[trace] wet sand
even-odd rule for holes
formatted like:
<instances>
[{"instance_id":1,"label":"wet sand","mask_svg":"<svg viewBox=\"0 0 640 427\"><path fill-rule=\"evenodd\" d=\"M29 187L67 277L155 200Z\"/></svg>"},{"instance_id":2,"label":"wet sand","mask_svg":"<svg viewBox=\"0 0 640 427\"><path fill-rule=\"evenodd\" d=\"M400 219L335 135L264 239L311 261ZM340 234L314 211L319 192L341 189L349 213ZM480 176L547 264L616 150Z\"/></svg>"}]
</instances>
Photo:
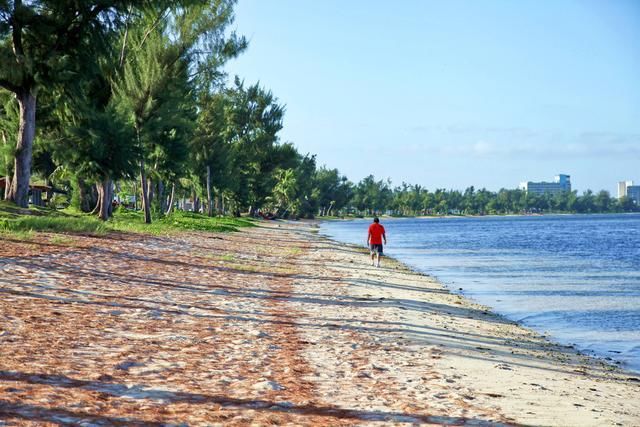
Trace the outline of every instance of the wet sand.
<instances>
[{"instance_id":1,"label":"wet sand","mask_svg":"<svg viewBox=\"0 0 640 427\"><path fill-rule=\"evenodd\" d=\"M371 267L363 250L319 237L314 222L287 223L271 221L241 232L224 234L186 233L165 238L118 233L103 237L40 234L29 241L16 241L0 236L0 425L358 425L640 425L640 377L558 345L448 291L434 279L411 271L396 261L385 259L381 268Z\"/></svg>"}]
</instances>

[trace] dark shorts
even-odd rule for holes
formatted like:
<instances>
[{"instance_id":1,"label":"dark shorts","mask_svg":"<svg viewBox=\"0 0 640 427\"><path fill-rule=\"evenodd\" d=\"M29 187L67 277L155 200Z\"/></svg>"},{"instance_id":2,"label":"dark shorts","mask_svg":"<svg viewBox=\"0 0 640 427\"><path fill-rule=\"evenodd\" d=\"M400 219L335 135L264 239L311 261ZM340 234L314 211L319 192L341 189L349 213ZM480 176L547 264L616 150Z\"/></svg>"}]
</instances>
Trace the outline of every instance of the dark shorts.
<instances>
[{"instance_id":1,"label":"dark shorts","mask_svg":"<svg viewBox=\"0 0 640 427\"><path fill-rule=\"evenodd\" d=\"M383 245L381 244L370 244L370 249L371 253L376 253L383 254Z\"/></svg>"}]
</instances>

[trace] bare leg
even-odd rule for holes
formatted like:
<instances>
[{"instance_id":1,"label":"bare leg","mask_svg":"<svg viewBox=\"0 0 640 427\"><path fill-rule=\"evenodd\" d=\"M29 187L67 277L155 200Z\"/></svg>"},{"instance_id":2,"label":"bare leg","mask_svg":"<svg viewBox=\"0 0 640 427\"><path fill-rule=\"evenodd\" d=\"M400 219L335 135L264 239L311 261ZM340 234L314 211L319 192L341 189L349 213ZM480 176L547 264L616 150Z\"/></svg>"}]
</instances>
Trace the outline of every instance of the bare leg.
<instances>
[{"instance_id":1,"label":"bare leg","mask_svg":"<svg viewBox=\"0 0 640 427\"><path fill-rule=\"evenodd\" d=\"M374 263L374 253L372 250L371 255L371 264L373 267Z\"/></svg>"},{"instance_id":2,"label":"bare leg","mask_svg":"<svg viewBox=\"0 0 640 427\"><path fill-rule=\"evenodd\" d=\"M376 266L379 267L380 267L380 253L378 252L376 252Z\"/></svg>"}]
</instances>

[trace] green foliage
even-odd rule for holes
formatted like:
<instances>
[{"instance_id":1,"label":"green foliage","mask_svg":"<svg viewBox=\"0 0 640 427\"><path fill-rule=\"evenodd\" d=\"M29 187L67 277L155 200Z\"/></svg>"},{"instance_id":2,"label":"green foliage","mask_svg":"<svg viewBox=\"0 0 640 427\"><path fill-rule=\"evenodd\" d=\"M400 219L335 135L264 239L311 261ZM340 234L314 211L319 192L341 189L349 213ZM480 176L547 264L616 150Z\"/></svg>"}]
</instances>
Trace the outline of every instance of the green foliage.
<instances>
[{"instance_id":1,"label":"green foliage","mask_svg":"<svg viewBox=\"0 0 640 427\"><path fill-rule=\"evenodd\" d=\"M225 109L224 120L223 138L230 146L230 152L233 160L229 164L234 181L230 185L230 189L234 192L241 207L260 206L271 193L275 184L273 174L276 169L282 166L279 161L277 144L278 140L277 133L282 127L282 120L285 108L278 104L272 93L262 88L257 84L245 88L244 83L237 77L234 88L228 90L226 94L229 99Z\"/></svg>"},{"instance_id":2,"label":"green foliage","mask_svg":"<svg viewBox=\"0 0 640 427\"><path fill-rule=\"evenodd\" d=\"M255 222L248 218L212 217L190 212L184 212L178 211L172 214L159 219L150 224L146 224L142 213L137 211L132 211L121 209L114 213L113 218L106 223L107 227L112 230L134 232L159 235L160 234L168 234L180 231L192 231L225 232L236 231L240 228L254 226Z\"/></svg>"},{"instance_id":3,"label":"green foliage","mask_svg":"<svg viewBox=\"0 0 640 427\"><path fill-rule=\"evenodd\" d=\"M182 231L230 232L245 227L255 226L255 221L249 218L216 217L212 218L199 214L187 212L177 212L156 221L152 224L145 224L142 212L119 209L111 220L104 222L73 209L68 209L63 212L49 209L26 209L18 208L14 205L3 201L0 205L0 231L9 232L31 232L35 231L104 234L110 231L122 231L149 234L167 234Z\"/></svg>"},{"instance_id":4,"label":"green foliage","mask_svg":"<svg viewBox=\"0 0 640 427\"><path fill-rule=\"evenodd\" d=\"M374 213L389 212L393 215L405 216L410 215L464 215L550 213L596 213L640 211L640 207L625 198L618 200L611 197L607 191L601 191L595 196L589 189L579 196L576 191L555 194L547 193L543 195L530 194L518 189L513 190L503 189L495 193L484 189L477 190L472 186L463 191L438 189L432 193L418 185L402 184L389 193L388 186L384 181L377 181L371 176L364 179L357 185L354 196L351 202L356 212L370 214Z\"/></svg>"},{"instance_id":5,"label":"green foliage","mask_svg":"<svg viewBox=\"0 0 640 427\"><path fill-rule=\"evenodd\" d=\"M98 220L92 217L60 217L38 216L22 216L15 219L4 219L0 220L0 228L13 231L22 230L57 232L94 233L99 234L103 234L106 230L103 224Z\"/></svg>"},{"instance_id":6,"label":"green foliage","mask_svg":"<svg viewBox=\"0 0 640 427\"><path fill-rule=\"evenodd\" d=\"M56 210L60 210L66 208L70 205L70 201L68 196L64 194L61 194L57 193L52 196L52 198L49 202L49 207Z\"/></svg>"},{"instance_id":7,"label":"green foliage","mask_svg":"<svg viewBox=\"0 0 640 427\"><path fill-rule=\"evenodd\" d=\"M0 88L0 176L4 176L9 175L12 171L14 155L14 140L18 130L18 107L12 95L7 91Z\"/></svg>"},{"instance_id":8,"label":"green foliage","mask_svg":"<svg viewBox=\"0 0 640 427\"><path fill-rule=\"evenodd\" d=\"M353 205L360 211L368 211L369 214L375 214L384 212L389 207L392 200L393 193L390 187L390 180L384 181L376 181L373 175L369 175L357 184L354 192Z\"/></svg>"},{"instance_id":9,"label":"green foliage","mask_svg":"<svg viewBox=\"0 0 640 427\"><path fill-rule=\"evenodd\" d=\"M275 174L277 182L273 190L273 198L278 209L286 212L289 211L296 210L298 206L297 205L296 195L298 191L298 180L294 169L289 168L289 169L278 169Z\"/></svg>"},{"instance_id":10,"label":"green foliage","mask_svg":"<svg viewBox=\"0 0 640 427\"><path fill-rule=\"evenodd\" d=\"M83 215L62 212L50 209L36 208L25 209L19 208L8 202L0 202L0 229L9 232L32 231L62 232L93 233L102 234L107 230L102 223L95 218Z\"/></svg>"},{"instance_id":11,"label":"green foliage","mask_svg":"<svg viewBox=\"0 0 640 427\"><path fill-rule=\"evenodd\" d=\"M329 215L345 208L352 198L354 189L352 184L345 176L341 176L337 169L329 169L322 167L315 172L314 182L313 197L317 202L321 210L321 215Z\"/></svg>"}]
</instances>

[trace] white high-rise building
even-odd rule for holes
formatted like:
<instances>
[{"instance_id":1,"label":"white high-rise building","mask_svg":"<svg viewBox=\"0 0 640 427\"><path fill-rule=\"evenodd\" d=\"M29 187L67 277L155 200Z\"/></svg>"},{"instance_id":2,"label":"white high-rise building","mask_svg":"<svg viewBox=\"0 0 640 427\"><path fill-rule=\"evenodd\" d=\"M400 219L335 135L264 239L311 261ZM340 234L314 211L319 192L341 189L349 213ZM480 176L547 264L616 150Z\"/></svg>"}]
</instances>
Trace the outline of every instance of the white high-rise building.
<instances>
[{"instance_id":1,"label":"white high-rise building","mask_svg":"<svg viewBox=\"0 0 640 427\"><path fill-rule=\"evenodd\" d=\"M618 183L618 196L617 196L619 199L625 196L627 196L627 187L632 186L633 186L633 181L621 181L619 182Z\"/></svg>"}]
</instances>

